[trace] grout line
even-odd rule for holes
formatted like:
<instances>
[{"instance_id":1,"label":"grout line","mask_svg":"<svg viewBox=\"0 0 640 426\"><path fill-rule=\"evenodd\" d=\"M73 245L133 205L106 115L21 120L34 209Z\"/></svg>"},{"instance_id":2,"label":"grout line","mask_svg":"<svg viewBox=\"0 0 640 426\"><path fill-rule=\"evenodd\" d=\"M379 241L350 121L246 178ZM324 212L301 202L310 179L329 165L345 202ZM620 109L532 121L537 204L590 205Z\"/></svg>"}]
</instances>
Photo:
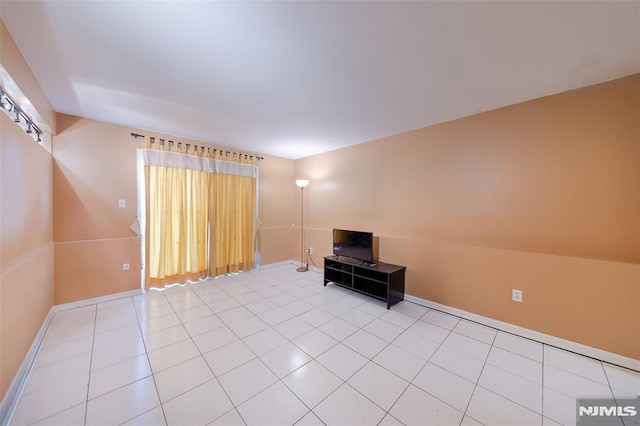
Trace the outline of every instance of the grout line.
<instances>
[{"instance_id":1,"label":"grout line","mask_svg":"<svg viewBox=\"0 0 640 426\"><path fill-rule=\"evenodd\" d=\"M315 330L326 323L338 317L330 313L325 311L314 305L308 304L314 307L308 311L306 311L279 322L273 325L268 324L270 328L275 329L276 326L280 324L303 315L307 312L317 309L319 309L323 312L333 317L332 319L323 323L318 326L315 326L305 321L301 317L300 319L303 323L307 324L313 328L308 331L303 333L299 336L294 337L293 340L281 334L278 330L273 330L278 334L283 336L287 341L289 343L293 345L300 350L301 350L311 357L309 361L293 370L293 371L287 373L283 378L279 378L275 372L268 367L260 358L265 354L284 346L284 344L271 349L264 354L260 355L256 354L249 346L249 348L265 366L270 371L279 379L276 383L281 382L309 411L305 416L309 413L313 413L317 417L313 411L313 409L319 405L334 392L344 384L347 383L346 382L329 370L321 363L316 359L329 350L341 343L338 340L337 343L321 353L318 356L314 357L307 353L296 345L293 341L299 337L313 330ZM291 389L283 379L288 376L292 374L296 371L311 363L312 361L316 361L323 368L327 369L328 372L334 376L335 376L343 383L335 389L326 396L316 404L312 407L309 406L303 401L301 399L293 389ZM276 305L277 307L273 309L285 309L281 307L289 304L286 303L282 305ZM268 387L257 394L248 399L250 399L260 394L273 385L273 384ZM244 306L246 306L236 299L235 296L229 295L229 296L240 303ZM294 303L298 301L304 301L298 297L297 299L289 303ZM270 288L274 288L277 286L270 286ZM264 298L265 300L269 300L271 298ZM254 313L253 316L259 317ZM275 295L271 297L275 297L279 295ZM320 292L315 292L316 295ZM331 337L333 340L333 336L328 336ZM257 334L257 332L252 334ZM339 298L334 299L338 300ZM239 366L233 369L240 367ZM334 301L328 302L330 303ZM317 330L321 332L321 330ZM240 296L242 295L235 295Z\"/></svg>"},{"instance_id":2,"label":"grout line","mask_svg":"<svg viewBox=\"0 0 640 426\"><path fill-rule=\"evenodd\" d=\"M89 395L91 384L91 380L93 360L95 341L96 330L97 316L97 305L95 305L94 310L93 331L90 360L89 365L88 380L86 393L85 406L84 424L87 424L88 409L89 399Z\"/></svg>"},{"instance_id":3,"label":"grout line","mask_svg":"<svg viewBox=\"0 0 640 426\"><path fill-rule=\"evenodd\" d=\"M545 362L544 364L545 359L545 355L544 344L542 344L542 348L541 375L542 375L541 380L542 403L542 412L543 421L544 423L545 412L544 405L545 399L544 401L545 391Z\"/></svg>"},{"instance_id":4,"label":"grout line","mask_svg":"<svg viewBox=\"0 0 640 426\"><path fill-rule=\"evenodd\" d=\"M139 308L132 296L129 301L133 306L137 321L138 329L144 346L146 358L149 365L151 376L154 381L156 392L165 422L167 422L167 418L164 410L164 404L160 398L158 386L154 372L150 362L149 351L145 337L156 333L160 333L179 325L186 332L188 337L155 350L159 350L175 344L189 340L196 348L199 356L203 358L215 380L219 379L212 367L204 358L205 354L218 350L238 341L245 345L255 357L248 361L243 363L220 375L221 376L237 369L256 359L276 377L276 381L241 403L237 405L232 401L226 389L221 386L222 389L234 408L240 419L244 420L237 407L241 405L247 401L260 395L275 384L279 382L283 384L308 410L305 416L312 413L319 418L312 409L316 408L345 384L381 409L385 413L381 420L388 416L394 417L390 413L391 410L398 402L412 385L445 404L460 412L460 410L414 384L415 379L422 373L438 351L442 348L449 337L454 333L459 335L482 343L489 346L489 350L484 358L483 364L465 408L463 412L461 422L468 415L467 412L478 387L480 387L479 382L488 363L489 356L495 345L500 330L482 324L482 326L495 331L491 344L457 332L453 329L460 323L461 318L447 313L445 314L458 319L455 326L449 329L422 319L431 311L441 312L436 309L425 307L425 311L418 317L412 315L408 315L401 311L388 310L378 314L377 310L373 315L363 308L370 302L377 306L380 302L373 299L369 300L360 296L341 289L336 289L334 293L319 306L306 300L312 297L322 295L331 290L323 287L324 290L315 291L311 290L312 286L316 285L316 277L308 283L304 283L300 288L300 293L304 296L293 296L295 300L282 304L276 303L270 300L284 294L290 294L291 288L296 287L291 284L302 280L306 280L308 276L304 277L293 276L287 273L283 274L279 274L278 268L262 270L257 273L249 273L245 275L240 274L231 278L217 283L213 280L208 280L203 282L199 282L193 285L183 286L175 290L163 292L164 303L158 305L148 306L145 309ZM432 326L441 328L447 331L446 335L440 342L434 341L426 337L419 335L418 336L436 344L436 348L426 360L400 347L399 349L421 359L422 365L412 377L409 381L405 379L374 360L378 355L387 349L396 342L399 338L407 333L412 334L410 330L418 321L422 321ZM265 355L289 343L301 350L303 349L293 342L306 334L314 331L321 332L337 342L315 356L308 354L310 357L309 361L299 366L281 378L267 365L263 359ZM396 376L408 384L404 389L390 406L389 410L385 410L357 389L347 382L352 379L356 374L366 367L369 363L373 363L377 366ZM340 384L312 407L309 407L292 388L290 388L284 380L287 376L315 361L330 373L335 376L340 380ZM348 338L361 331L376 336L365 329L377 320L381 320L393 327L399 327L402 331L390 340L381 339L385 344L371 356L365 356L356 351L344 343ZM364 357L367 361L348 377L344 379L336 374L317 359L326 353L337 347L337 345L342 345ZM215 317L220 320L222 325L213 329L194 335L188 331L185 325L193 322L202 320L209 317L209 315L189 320L188 314L182 315L177 314L193 309L199 309L205 307L211 312L211 317ZM230 330L236 338L236 340L216 348L209 352L203 353L194 340L196 337L223 328ZM245 342L248 337L271 329L283 337L286 342L269 349L260 355ZM93 362L93 355L95 347L97 333L99 308L101 304L94 304L93 330L90 363L89 364L89 380L85 402L84 420L86 425L88 413L89 391L91 383L91 377ZM300 335L290 338L279 332L276 328L280 324L293 319L302 320L304 324L308 324L311 328ZM265 323L267 327L242 337L230 325L244 320L250 318L256 318ZM163 328L147 334L142 333L142 322L149 321L169 316L174 315L178 319L178 323L171 327ZM354 331L342 338L335 338L322 330L325 325L337 319L344 321L354 328ZM235 307L222 309L224 310L215 313L210 304L217 303L216 296L208 297L206 290L204 290L209 288L219 290L223 292L225 296L223 300L232 300L240 305ZM240 307L247 309L251 314L249 317L228 323L220 318L220 314ZM545 350L546 344L542 344L542 382L541 386L542 408L540 414L519 403L490 390L487 390L524 408L539 415L544 419L544 372ZM262 319L259 315L277 309L282 310L292 315L291 317L273 324L273 325ZM360 312L364 315L369 315L373 318L361 325L357 325L343 318L343 316L356 311ZM389 312L396 312L414 320L408 326L402 326L390 321L391 317L384 318ZM329 320L321 322L316 325L317 321L309 322L302 318L307 314L317 310L332 317ZM262 301L270 301L275 307L256 314L246 306ZM297 314L293 314L283 307L291 303L298 303L300 302L308 304L309 309ZM358 298L360 303L353 305L349 302L348 310L344 311L337 305L331 306L347 296L352 296ZM171 312L150 319L146 317L147 312L161 306L169 305ZM244 298L243 296L254 293L260 295L261 299L246 303L241 302ZM604 362L598 360L603 371L610 391L615 396L611 382L604 367ZM280 290L280 294L275 294L269 297L265 297L258 292L269 289L275 289ZM190 307L188 301L193 295L202 305ZM171 400L179 397L192 390L209 382L209 380L171 398ZM538 361L516 353L508 349L500 348L501 349L531 361L538 362ZM495 367L528 381L528 379L498 366ZM105 332L111 332L134 324L126 325L117 327ZM229 410L211 421L215 421L231 412L231 410ZM247 288L248 292L237 293L237 289ZM185 294L172 297L173 292L183 292ZM450 371L446 368L437 366L450 373L459 376L457 373ZM187 308L176 310L175 306L187 306ZM168 368L172 368L190 360L185 360L175 365ZM314 293L312 294L302 291L304 289L308 289ZM138 417L156 408L156 406L147 412L136 415ZM588 377L569 372L583 378L588 379ZM145 320L146 321L142 321L143 310L145 314ZM117 306L112 309L116 311L121 308ZM560 348L560 350L570 353L572 352ZM325 310L324 307L330 307L330 310ZM461 352L454 348L449 349L459 352ZM334 312L340 312L337 316ZM474 323L476 321L465 320ZM130 384L119 387L119 389ZM413 302L405 301L408 304ZM188 297L183 295L188 293ZM104 321L109 321L107 317ZM589 357L579 354L579 356Z\"/></svg>"},{"instance_id":5,"label":"grout line","mask_svg":"<svg viewBox=\"0 0 640 426\"><path fill-rule=\"evenodd\" d=\"M166 426L168 423L164 409L163 403L160 396L156 379L155 374L153 370L149 356L149 353L146 340L144 339L144 335L142 331L140 317L132 296L131 301L133 305L135 314L138 321L138 327L144 348L147 361L156 392L156 395L158 399L159 405L161 409ZM156 408L154 407L144 413L140 413L139 415L133 418L138 417ZM128 419L124 421L127 422L134 419ZM166 300L166 297L163 293L163 295Z\"/></svg>"},{"instance_id":6,"label":"grout line","mask_svg":"<svg viewBox=\"0 0 640 426\"><path fill-rule=\"evenodd\" d=\"M497 329L494 336L488 352L486 356L481 370L479 374L470 397L465 408L461 422L467 416L467 412L476 390L479 386L479 382L481 378L487 363L491 350L495 341L497 337Z\"/></svg>"},{"instance_id":7,"label":"grout line","mask_svg":"<svg viewBox=\"0 0 640 426\"><path fill-rule=\"evenodd\" d=\"M212 423L229 413L230 411L235 410L239 417L246 425L246 421L242 417L236 406L229 396L228 392L222 385L219 381L218 377L212 368L204 357L204 355L194 340L194 338L184 325L185 324L179 316L178 318L181 325L185 330L190 339L200 354L203 360L211 372L213 376L212 380L216 380L216 381L230 402L233 408L213 419L208 423ZM224 324L224 322L216 315L202 298L199 294L192 290L192 291L204 304L211 312L213 317L214 316ZM194 388L184 392L182 395L196 388ZM197 386L196 387L204 385L205 383L209 383L209 381L204 383ZM201 334L209 333L209 331L206 332ZM179 395L171 399L179 397ZM227 346L226 344L221 347ZM230 331L233 333L233 330ZM199 319L193 320L195 321Z\"/></svg>"}]
</instances>

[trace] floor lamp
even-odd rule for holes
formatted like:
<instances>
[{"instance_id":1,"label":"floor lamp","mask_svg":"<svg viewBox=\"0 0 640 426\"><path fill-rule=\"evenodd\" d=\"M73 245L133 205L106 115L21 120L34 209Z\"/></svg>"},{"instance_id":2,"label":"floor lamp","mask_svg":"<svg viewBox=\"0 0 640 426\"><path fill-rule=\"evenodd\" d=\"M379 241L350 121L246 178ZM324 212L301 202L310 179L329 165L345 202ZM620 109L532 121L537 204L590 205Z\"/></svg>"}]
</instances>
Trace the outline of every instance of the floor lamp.
<instances>
[{"instance_id":1,"label":"floor lamp","mask_svg":"<svg viewBox=\"0 0 640 426\"><path fill-rule=\"evenodd\" d=\"M309 185L309 180L303 179L297 179L296 184L301 190L301 261L300 266L296 270L299 272L304 272L308 271L308 265L304 266L304 222L304 199L303 201L304 188Z\"/></svg>"}]
</instances>

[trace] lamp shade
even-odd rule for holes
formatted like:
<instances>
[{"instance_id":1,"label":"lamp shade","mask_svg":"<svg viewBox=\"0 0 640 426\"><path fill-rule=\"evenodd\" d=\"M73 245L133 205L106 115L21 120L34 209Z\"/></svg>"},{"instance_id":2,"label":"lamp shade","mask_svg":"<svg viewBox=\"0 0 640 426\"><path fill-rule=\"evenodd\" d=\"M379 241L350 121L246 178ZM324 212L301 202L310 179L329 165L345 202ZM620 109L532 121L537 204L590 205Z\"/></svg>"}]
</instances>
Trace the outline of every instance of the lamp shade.
<instances>
[{"instance_id":1,"label":"lamp shade","mask_svg":"<svg viewBox=\"0 0 640 426\"><path fill-rule=\"evenodd\" d=\"M296 181L296 185L301 188L308 186L309 182L309 180L303 179L297 179Z\"/></svg>"}]
</instances>

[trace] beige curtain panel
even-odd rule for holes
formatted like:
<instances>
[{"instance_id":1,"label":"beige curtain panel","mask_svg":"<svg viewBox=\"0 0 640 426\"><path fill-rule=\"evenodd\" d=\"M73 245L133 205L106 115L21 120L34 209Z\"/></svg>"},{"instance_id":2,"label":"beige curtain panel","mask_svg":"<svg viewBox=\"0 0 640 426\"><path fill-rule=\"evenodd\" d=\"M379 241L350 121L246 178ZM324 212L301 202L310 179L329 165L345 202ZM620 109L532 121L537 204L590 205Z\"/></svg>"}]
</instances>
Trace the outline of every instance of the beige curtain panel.
<instances>
[{"instance_id":1,"label":"beige curtain panel","mask_svg":"<svg viewBox=\"0 0 640 426\"><path fill-rule=\"evenodd\" d=\"M253 268L255 237L257 160L243 155L228 156L219 151L213 154L174 145L172 147L160 145L157 149L144 149L146 204L146 287L163 287L170 284L181 283Z\"/></svg>"}]
</instances>

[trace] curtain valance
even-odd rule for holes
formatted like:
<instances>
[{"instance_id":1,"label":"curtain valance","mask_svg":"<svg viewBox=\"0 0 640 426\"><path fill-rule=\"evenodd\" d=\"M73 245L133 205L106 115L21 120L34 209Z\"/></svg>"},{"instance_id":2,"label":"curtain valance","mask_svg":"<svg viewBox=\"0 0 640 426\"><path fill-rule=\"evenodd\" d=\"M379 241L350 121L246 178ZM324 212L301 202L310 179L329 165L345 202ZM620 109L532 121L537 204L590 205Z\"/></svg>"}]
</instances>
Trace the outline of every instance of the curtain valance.
<instances>
[{"instance_id":1,"label":"curtain valance","mask_svg":"<svg viewBox=\"0 0 640 426\"><path fill-rule=\"evenodd\" d=\"M250 163L234 160L228 161L221 158L184 154L177 152L149 149L143 149L144 163L145 166L160 166L177 168L214 173L233 175L258 178L258 166Z\"/></svg>"},{"instance_id":2,"label":"curtain valance","mask_svg":"<svg viewBox=\"0 0 640 426\"><path fill-rule=\"evenodd\" d=\"M255 247L256 203L258 173L257 158L249 155L231 154L194 149L185 151L179 146L166 149L142 149L139 161L144 164L145 184L145 236L145 277L146 287L163 287L170 284L192 281L253 268Z\"/></svg>"}]
</instances>

